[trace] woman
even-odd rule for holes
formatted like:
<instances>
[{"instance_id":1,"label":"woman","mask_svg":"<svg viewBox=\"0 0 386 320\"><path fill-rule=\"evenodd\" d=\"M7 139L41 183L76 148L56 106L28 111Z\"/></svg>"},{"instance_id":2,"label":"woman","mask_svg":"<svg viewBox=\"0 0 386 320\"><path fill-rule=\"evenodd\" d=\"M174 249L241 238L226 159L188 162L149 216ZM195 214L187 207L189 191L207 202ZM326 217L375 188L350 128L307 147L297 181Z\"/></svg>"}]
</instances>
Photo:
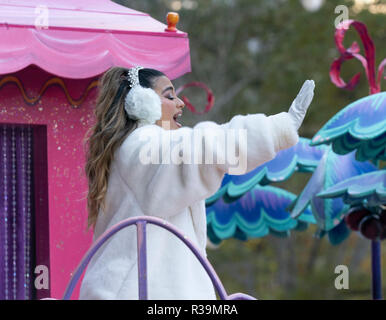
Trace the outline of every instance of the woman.
<instances>
[{"instance_id":1,"label":"woman","mask_svg":"<svg viewBox=\"0 0 386 320\"><path fill-rule=\"evenodd\" d=\"M135 216L148 215L160 217L178 228L206 254L206 226L205 199L214 194L220 186L225 173L243 174L274 158L278 151L294 146L298 141L298 131L313 96L314 82L307 80L288 111L270 116L262 114L237 115L228 122L220 125L211 121L200 122L194 128L182 127L178 120L185 105L176 95L174 86L164 74L156 70L139 67L129 69L114 67L107 71L101 79L95 114L97 122L91 131L86 167L86 172L89 182L88 204L89 216L89 226L94 226L94 240L98 238L105 230L124 219ZM148 299L216 299L216 295L209 277L195 257L183 243L172 234L154 225L147 225ZM130 227L119 232L100 248L89 264L82 282L80 293L80 299L138 299L138 284L136 236L136 227ZM226 148L235 153L244 165L235 170L228 158L221 154ZM198 152L214 155L218 161L193 161ZM175 148L181 145L181 139L185 141L182 160L180 152L175 152ZM219 145L212 142L213 135L225 137ZM228 143L235 131L243 132L247 135L233 135L234 144ZM154 151L150 163L146 157L148 150ZM193 141L199 131L207 133L197 140ZM170 157L168 162L158 159L160 155ZM197 141L204 142L197 147Z\"/></svg>"}]
</instances>

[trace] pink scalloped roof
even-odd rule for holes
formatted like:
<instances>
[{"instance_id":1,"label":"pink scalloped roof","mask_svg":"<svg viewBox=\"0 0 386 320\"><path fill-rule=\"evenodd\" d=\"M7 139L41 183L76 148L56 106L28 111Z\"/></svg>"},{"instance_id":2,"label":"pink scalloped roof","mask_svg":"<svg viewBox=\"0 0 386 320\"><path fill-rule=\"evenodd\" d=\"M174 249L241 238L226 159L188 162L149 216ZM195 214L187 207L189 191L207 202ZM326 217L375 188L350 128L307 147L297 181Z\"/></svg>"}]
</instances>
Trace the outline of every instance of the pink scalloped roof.
<instances>
[{"instance_id":1,"label":"pink scalloped roof","mask_svg":"<svg viewBox=\"0 0 386 320\"><path fill-rule=\"evenodd\" d=\"M98 75L113 66L130 67L134 65L140 65L164 71L171 80L191 71L189 41L187 33L179 31L175 32L165 32L166 25L154 19L145 13L127 8L108 0L0 0L0 74L12 73L22 69L29 65L34 64L51 73L65 78L87 78ZM48 28L38 28L43 23L48 22Z\"/></svg>"}]
</instances>

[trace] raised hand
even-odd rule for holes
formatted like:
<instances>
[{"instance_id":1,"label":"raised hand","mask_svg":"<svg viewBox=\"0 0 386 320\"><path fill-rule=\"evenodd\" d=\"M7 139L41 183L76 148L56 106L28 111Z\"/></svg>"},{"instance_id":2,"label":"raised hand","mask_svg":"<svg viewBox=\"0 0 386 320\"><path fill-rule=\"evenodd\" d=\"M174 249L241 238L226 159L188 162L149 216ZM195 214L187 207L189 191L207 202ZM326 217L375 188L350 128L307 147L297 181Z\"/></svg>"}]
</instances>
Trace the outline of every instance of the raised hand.
<instances>
[{"instance_id":1,"label":"raised hand","mask_svg":"<svg viewBox=\"0 0 386 320\"><path fill-rule=\"evenodd\" d=\"M294 101L292 103L288 112L292 118L297 130L298 130L302 123L305 116L307 110L314 96L314 92L315 84L313 80L306 80L300 90Z\"/></svg>"}]
</instances>

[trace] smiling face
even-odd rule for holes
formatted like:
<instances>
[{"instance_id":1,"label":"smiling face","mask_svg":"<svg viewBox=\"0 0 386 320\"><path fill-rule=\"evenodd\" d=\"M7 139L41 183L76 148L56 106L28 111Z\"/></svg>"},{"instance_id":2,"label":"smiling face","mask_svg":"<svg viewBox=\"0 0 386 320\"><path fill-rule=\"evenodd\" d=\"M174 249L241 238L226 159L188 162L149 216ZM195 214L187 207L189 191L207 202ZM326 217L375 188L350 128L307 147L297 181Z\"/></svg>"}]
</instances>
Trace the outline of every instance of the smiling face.
<instances>
[{"instance_id":1,"label":"smiling face","mask_svg":"<svg viewBox=\"0 0 386 320\"><path fill-rule=\"evenodd\" d=\"M161 119L157 120L156 124L166 129L175 130L183 126L178 122L178 118L182 115L182 110L185 105L183 101L176 96L175 90L173 85L169 79L165 76L161 76L156 78L153 83L153 89L160 97L162 105L162 114Z\"/></svg>"}]
</instances>

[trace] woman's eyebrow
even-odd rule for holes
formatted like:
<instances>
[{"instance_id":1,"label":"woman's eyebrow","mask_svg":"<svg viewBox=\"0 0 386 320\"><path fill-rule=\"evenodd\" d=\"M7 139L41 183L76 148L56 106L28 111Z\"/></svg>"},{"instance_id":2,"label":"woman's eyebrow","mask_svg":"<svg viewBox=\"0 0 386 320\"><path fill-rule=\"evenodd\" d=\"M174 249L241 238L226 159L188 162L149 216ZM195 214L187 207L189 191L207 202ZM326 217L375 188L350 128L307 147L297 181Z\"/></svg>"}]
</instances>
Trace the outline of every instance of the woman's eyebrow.
<instances>
[{"instance_id":1,"label":"woman's eyebrow","mask_svg":"<svg viewBox=\"0 0 386 320\"><path fill-rule=\"evenodd\" d=\"M168 90L172 90L175 89L171 86L170 86L166 88L162 91L162 94Z\"/></svg>"}]
</instances>

